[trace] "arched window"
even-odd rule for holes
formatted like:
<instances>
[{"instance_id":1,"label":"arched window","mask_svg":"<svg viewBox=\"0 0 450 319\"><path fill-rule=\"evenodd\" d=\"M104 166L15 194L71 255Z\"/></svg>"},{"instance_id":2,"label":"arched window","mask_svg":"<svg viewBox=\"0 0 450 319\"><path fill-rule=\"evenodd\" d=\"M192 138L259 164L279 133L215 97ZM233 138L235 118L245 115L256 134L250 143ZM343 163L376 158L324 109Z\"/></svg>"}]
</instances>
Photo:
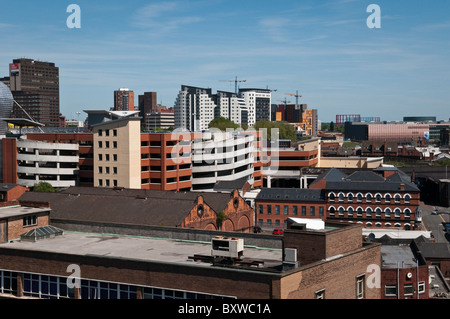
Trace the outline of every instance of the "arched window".
<instances>
[{"instance_id":1,"label":"arched window","mask_svg":"<svg viewBox=\"0 0 450 319\"><path fill-rule=\"evenodd\" d=\"M401 216L401 209L399 208L395 208L394 211L395 218L400 218Z\"/></svg>"},{"instance_id":2,"label":"arched window","mask_svg":"<svg viewBox=\"0 0 450 319\"><path fill-rule=\"evenodd\" d=\"M338 196L339 202L343 202L345 197L345 194L341 192L338 194Z\"/></svg>"},{"instance_id":3,"label":"arched window","mask_svg":"<svg viewBox=\"0 0 450 319\"><path fill-rule=\"evenodd\" d=\"M404 197L405 204L409 204L411 200L411 195L407 194L405 194Z\"/></svg>"},{"instance_id":4,"label":"arched window","mask_svg":"<svg viewBox=\"0 0 450 319\"><path fill-rule=\"evenodd\" d=\"M353 217L354 209L353 207L349 206L347 209L348 213L348 217Z\"/></svg>"},{"instance_id":5,"label":"arched window","mask_svg":"<svg viewBox=\"0 0 450 319\"><path fill-rule=\"evenodd\" d=\"M357 209L357 217L362 217L362 215L363 211L364 211L362 207L359 206Z\"/></svg>"},{"instance_id":6,"label":"arched window","mask_svg":"<svg viewBox=\"0 0 450 319\"><path fill-rule=\"evenodd\" d=\"M335 216L335 212L336 210L334 206L331 206L329 209L330 216Z\"/></svg>"},{"instance_id":7,"label":"arched window","mask_svg":"<svg viewBox=\"0 0 450 319\"><path fill-rule=\"evenodd\" d=\"M334 202L336 197L335 193L331 192L330 191L328 198L329 196L329 200L332 202Z\"/></svg>"},{"instance_id":8,"label":"arched window","mask_svg":"<svg viewBox=\"0 0 450 319\"><path fill-rule=\"evenodd\" d=\"M375 213L377 218L381 218L382 209L379 207L378 206L375 210Z\"/></svg>"},{"instance_id":9,"label":"arched window","mask_svg":"<svg viewBox=\"0 0 450 319\"><path fill-rule=\"evenodd\" d=\"M352 193L348 193L347 195L347 199L349 203L352 203L354 199L354 194Z\"/></svg>"},{"instance_id":10,"label":"arched window","mask_svg":"<svg viewBox=\"0 0 450 319\"><path fill-rule=\"evenodd\" d=\"M372 213L373 211L371 207L367 207L366 210L366 217L370 218L372 217Z\"/></svg>"},{"instance_id":11,"label":"arched window","mask_svg":"<svg viewBox=\"0 0 450 319\"><path fill-rule=\"evenodd\" d=\"M368 203L372 202L372 199L373 197L371 193L366 193L366 202Z\"/></svg>"},{"instance_id":12,"label":"arched window","mask_svg":"<svg viewBox=\"0 0 450 319\"><path fill-rule=\"evenodd\" d=\"M366 227L372 227L372 222L367 222L366 225Z\"/></svg>"},{"instance_id":13,"label":"arched window","mask_svg":"<svg viewBox=\"0 0 450 319\"><path fill-rule=\"evenodd\" d=\"M411 210L409 208L405 208L403 212L406 219L407 217L408 219L410 218Z\"/></svg>"},{"instance_id":14,"label":"arched window","mask_svg":"<svg viewBox=\"0 0 450 319\"><path fill-rule=\"evenodd\" d=\"M391 225L391 223L385 223L385 227L390 227Z\"/></svg>"},{"instance_id":15,"label":"arched window","mask_svg":"<svg viewBox=\"0 0 450 319\"><path fill-rule=\"evenodd\" d=\"M401 199L401 195L397 193L397 194L394 195L394 200L396 204L399 204Z\"/></svg>"},{"instance_id":16,"label":"arched window","mask_svg":"<svg viewBox=\"0 0 450 319\"><path fill-rule=\"evenodd\" d=\"M375 201L376 203L380 203L381 201L382 195L379 193L378 192L375 196Z\"/></svg>"},{"instance_id":17,"label":"arched window","mask_svg":"<svg viewBox=\"0 0 450 319\"><path fill-rule=\"evenodd\" d=\"M340 206L338 209L339 217L343 217L345 212L345 210L343 206Z\"/></svg>"},{"instance_id":18,"label":"arched window","mask_svg":"<svg viewBox=\"0 0 450 319\"><path fill-rule=\"evenodd\" d=\"M385 212L385 218L391 218L391 216L392 210L388 207L387 207L384 212Z\"/></svg>"},{"instance_id":19,"label":"arched window","mask_svg":"<svg viewBox=\"0 0 450 319\"><path fill-rule=\"evenodd\" d=\"M362 202L363 197L362 193L358 193L357 196L357 202Z\"/></svg>"},{"instance_id":20,"label":"arched window","mask_svg":"<svg viewBox=\"0 0 450 319\"><path fill-rule=\"evenodd\" d=\"M384 197L385 197L385 203L390 203L391 201L392 196L388 193L386 193Z\"/></svg>"}]
</instances>

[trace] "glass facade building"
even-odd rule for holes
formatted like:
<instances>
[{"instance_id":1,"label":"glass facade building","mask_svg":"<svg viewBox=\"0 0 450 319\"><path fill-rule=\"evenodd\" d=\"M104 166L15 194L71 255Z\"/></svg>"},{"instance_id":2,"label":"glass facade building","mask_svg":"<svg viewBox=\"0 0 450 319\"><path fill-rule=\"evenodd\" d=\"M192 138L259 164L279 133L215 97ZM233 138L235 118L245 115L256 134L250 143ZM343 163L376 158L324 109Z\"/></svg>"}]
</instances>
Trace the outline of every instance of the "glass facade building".
<instances>
[{"instance_id":1,"label":"glass facade building","mask_svg":"<svg viewBox=\"0 0 450 319\"><path fill-rule=\"evenodd\" d=\"M0 118L9 118L13 107L13 96L10 90L4 83L0 82ZM4 121L0 121L0 135L5 135L7 128L7 123Z\"/></svg>"}]
</instances>

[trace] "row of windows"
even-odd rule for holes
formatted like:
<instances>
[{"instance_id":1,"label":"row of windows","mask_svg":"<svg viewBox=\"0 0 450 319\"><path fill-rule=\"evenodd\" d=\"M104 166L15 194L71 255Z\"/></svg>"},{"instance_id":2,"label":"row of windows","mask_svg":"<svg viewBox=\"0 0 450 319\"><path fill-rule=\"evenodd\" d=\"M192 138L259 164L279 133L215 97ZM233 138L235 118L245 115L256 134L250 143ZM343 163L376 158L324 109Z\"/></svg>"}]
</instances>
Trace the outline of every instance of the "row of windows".
<instances>
[{"instance_id":1,"label":"row of windows","mask_svg":"<svg viewBox=\"0 0 450 319\"><path fill-rule=\"evenodd\" d=\"M393 297L398 295L398 289L397 285L385 285L385 289L384 293L386 297ZM403 289L403 295L406 296L412 296L414 292L414 288L413 284L404 284ZM424 293L425 291L425 282L423 281L418 283L418 290L419 294Z\"/></svg>"},{"instance_id":2,"label":"row of windows","mask_svg":"<svg viewBox=\"0 0 450 319\"><path fill-rule=\"evenodd\" d=\"M105 141L104 143L105 148L110 148L110 141ZM103 141L98 141L98 148L103 148ZM117 141L113 141L112 144L112 146L113 148L117 148L118 144L117 145Z\"/></svg>"},{"instance_id":3,"label":"row of windows","mask_svg":"<svg viewBox=\"0 0 450 319\"><path fill-rule=\"evenodd\" d=\"M337 212L337 214L341 217L345 216L345 212L347 212L348 217L353 217L354 213L358 217L363 217L363 214L365 211L366 217L371 217L373 216L381 218L381 215L384 211L385 218L389 218L392 217L392 213L396 218L400 218L403 213L405 218L409 218L412 211L408 208L405 208L403 211L397 207L393 210L389 207L386 207L383 211L379 206L374 209L368 206L365 210L361 207L354 208L350 206L346 208L340 205L337 209L332 205L329 209L330 216L335 216Z\"/></svg>"},{"instance_id":4,"label":"row of windows","mask_svg":"<svg viewBox=\"0 0 450 319\"><path fill-rule=\"evenodd\" d=\"M366 193L364 196L362 193L358 193L355 195L352 193L345 194L341 192L336 195L333 191L328 194L329 201L336 201L343 202L346 198L348 202L354 202L356 199L356 202L362 202L365 198L366 202L370 202L374 201L377 203L381 203L381 201L384 197L385 203L391 203L392 199L393 199L395 203L400 203L402 197L405 203L410 203L412 198L410 194L404 194L403 198L399 193L398 193L393 196L387 192L384 196L378 192L374 195L370 193Z\"/></svg>"},{"instance_id":5,"label":"row of windows","mask_svg":"<svg viewBox=\"0 0 450 319\"><path fill-rule=\"evenodd\" d=\"M109 154L98 154L98 159L99 161L103 161L103 159L106 161L110 161L111 159L111 155ZM115 162L117 162L118 158L117 154L112 154L112 160Z\"/></svg>"},{"instance_id":6,"label":"row of windows","mask_svg":"<svg viewBox=\"0 0 450 319\"><path fill-rule=\"evenodd\" d=\"M106 186L104 187L111 187L109 186L117 187L118 185L118 181L116 180L112 180L112 184L111 185L111 180L107 179L103 180L104 179L100 179L99 178L98 183L100 187Z\"/></svg>"},{"instance_id":7,"label":"row of windows","mask_svg":"<svg viewBox=\"0 0 450 319\"><path fill-rule=\"evenodd\" d=\"M82 299L137 299L138 288L142 290L142 295L144 299L208 299L225 298L224 296L212 295L186 291L165 289L154 287L145 287L112 282L80 279L80 291ZM25 273L23 276L23 296L45 299L66 299L75 297L75 289L70 287L73 285L73 278ZM0 273L0 293L15 295L17 296L17 279L18 273L10 271L2 271Z\"/></svg>"},{"instance_id":8,"label":"row of windows","mask_svg":"<svg viewBox=\"0 0 450 319\"><path fill-rule=\"evenodd\" d=\"M319 205L318 209L316 206L309 206L309 208L306 206L300 206L300 210L301 216L307 216L307 212L309 212L309 216L316 216L316 211L318 211L318 216L324 216L324 207ZM285 205L283 205L283 214L285 215L289 215L298 216L299 214L299 206L295 205L291 206ZM274 211L275 215L280 215L281 213L281 205L274 205ZM266 205L266 214L271 216L272 212L273 205ZM264 205L258 205L258 214L264 214ZM289 208L292 207L292 209Z\"/></svg>"},{"instance_id":9,"label":"row of windows","mask_svg":"<svg viewBox=\"0 0 450 319\"><path fill-rule=\"evenodd\" d=\"M108 129L104 130L100 129L98 132L99 137L100 136L103 136L103 132L105 137L106 136L110 136L110 130ZM117 131L118 130L114 129L112 131L112 136L117 136Z\"/></svg>"},{"instance_id":10,"label":"row of windows","mask_svg":"<svg viewBox=\"0 0 450 319\"><path fill-rule=\"evenodd\" d=\"M105 173L106 174L110 174L111 172L111 170L109 166L104 167L100 166L98 168L98 173L101 174ZM117 167L112 167L112 174L118 174L118 170Z\"/></svg>"}]
</instances>

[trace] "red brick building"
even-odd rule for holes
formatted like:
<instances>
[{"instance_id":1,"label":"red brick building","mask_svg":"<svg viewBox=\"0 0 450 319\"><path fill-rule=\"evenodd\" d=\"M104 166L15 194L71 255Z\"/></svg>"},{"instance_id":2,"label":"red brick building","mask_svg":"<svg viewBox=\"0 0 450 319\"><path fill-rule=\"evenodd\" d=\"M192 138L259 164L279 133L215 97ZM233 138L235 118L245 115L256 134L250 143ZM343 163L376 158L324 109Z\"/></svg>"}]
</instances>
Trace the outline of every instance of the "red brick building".
<instances>
[{"instance_id":1,"label":"red brick building","mask_svg":"<svg viewBox=\"0 0 450 319\"><path fill-rule=\"evenodd\" d=\"M22 242L0 245L0 292L3 297L53 299L192 299L200 298L262 299L380 299L380 288L372 288L367 285L371 265L380 266L381 255L379 244L362 242L361 225L335 224L318 231L311 231L292 229L287 230L283 248L278 250L244 247L243 257L263 263L257 267L245 263L236 265L219 263L210 259L203 261L191 260L198 254L211 256L211 245L196 241L163 238L124 236L117 234L96 234L79 232L69 232L49 240L42 240L36 243ZM67 287L73 270L70 266L79 268L80 281L73 288ZM299 257L287 260L283 255L288 252L298 251ZM299 263L286 267L287 263L297 259ZM178 307L166 311L176 314ZM316 240L320 240L320 245L316 247Z\"/></svg>"},{"instance_id":2,"label":"red brick building","mask_svg":"<svg viewBox=\"0 0 450 319\"><path fill-rule=\"evenodd\" d=\"M361 223L366 227L398 227L406 229L416 229L421 220L419 207L420 191L407 175L394 168L378 169L371 171L360 171L347 175L334 168L317 178L310 186L311 189L324 189L327 206L326 221L343 221L357 223Z\"/></svg>"},{"instance_id":3,"label":"red brick building","mask_svg":"<svg viewBox=\"0 0 450 319\"><path fill-rule=\"evenodd\" d=\"M327 204L324 191L319 189L273 188L263 188L256 197L255 204L256 224L262 228L277 228L275 227L287 228L287 221L289 217L308 218L317 218L326 219Z\"/></svg>"},{"instance_id":4,"label":"red brick building","mask_svg":"<svg viewBox=\"0 0 450 319\"><path fill-rule=\"evenodd\" d=\"M3 243L20 238L20 235L35 228L48 225L50 217L50 208L39 207L13 206L8 207L3 207L0 211L0 243Z\"/></svg>"},{"instance_id":5,"label":"red brick building","mask_svg":"<svg viewBox=\"0 0 450 319\"><path fill-rule=\"evenodd\" d=\"M28 192L20 197L20 202L32 202L39 207L39 202L49 203L52 210L52 219L65 220L75 220L81 222L90 222L116 224L160 226L217 230L248 232L253 229L254 212L236 190L231 193L158 191L154 190L142 190L115 188L73 187L57 193L44 193ZM218 218L220 211L225 215L221 223Z\"/></svg>"}]
</instances>

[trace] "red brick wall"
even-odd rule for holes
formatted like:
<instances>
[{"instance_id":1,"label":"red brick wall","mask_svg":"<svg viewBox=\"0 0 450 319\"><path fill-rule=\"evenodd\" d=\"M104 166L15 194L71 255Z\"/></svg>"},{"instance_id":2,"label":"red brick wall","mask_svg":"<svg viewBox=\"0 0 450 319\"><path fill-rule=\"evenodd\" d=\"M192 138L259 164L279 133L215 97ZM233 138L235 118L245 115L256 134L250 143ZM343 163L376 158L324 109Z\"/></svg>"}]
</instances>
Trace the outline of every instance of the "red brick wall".
<instances>
[{"instance_id":1,"label":"red brick wall","mask_svg":"<svg viewBox=\"0 0 450 319\"><path fill-rule=\"evenodd\" d=\"M10 201L14 201L16 200L22 195L29 190L27 189L29 188L20 185L16 185L16 186L7 191L5 201L9 202Z\"/></svg>"},{"instance_id":2,"label":"red brick wall","mask_svg":"<svg viewBox=\"0 0 450 319\"><path fill-rule=\"evenodd\" d=\"M382 269L381 274L381 299L417 299L417 271L415 267L410 268L392 269ZM419 282L425 282L425 292L419 294L419 299L429 299L429 278L428 265L424 265L419 267ZM398 295L392 296L385 296L385 285L399 286ZM413 295L405 295L404 285L413 285ZM412 274L410 278L406 275L409 273Z\"/></svg>"},{"instance_id":3,"label":"red brick wall","mask_svg":"<svg viewBox=\"0 0 450 319\"><path fill-rule=\"evenodd\" d=\"M314 231L312 230L305 230L287 229L284 233L284 244L285 248L293 248L297 249L297 253L298 259L302 265L304 265L341 254L345 254L358 249L362 248L362 226L358 225L353 225L343 224L345 225L340 225L338 229L330 229ZM337 226L330 223L326 223L327 226Z\"/></svg>"},{"instance_id":4,"label":"red brick wall","mask_svg":"<svg viewBox=\"0 0 450 319\"><path fill-rule=\"evenodd\" d=\"M380 288L370 288L367 284L371 272L368 266L373 264L379 266L381 261L381 245L374 244L357 250L331 261L314 263L303 267L300 264L301 271L284 277L281 281L281 298L298 299L311 299L315 298L315 292L324 289L325 291L325 299L356 299L356 280L358 276L365 275L365 289L364 299L380 299Z\"/></svg>"},{"instance_id":5,"label":"red brick wall","mask_svg":"<svg viewBox=\"0 0 450 319\"><path fill-rule=\"evenodd\" d=\"M248 232L253 226L253 210L239 194L236 189L231 195L228 204L222 209L226 217L221 226L221 230L228 231L241 231ZM199 195L195 204L181 225L181 227L186 227L200 229L215 230L219 230L219 226L217 223L217 214L220 212L215 212L205 201L203 196ZM203 207L201 215L197 214L200 206Z\"/></svg>"},{"instance_id":6,"label":"red brick wall","mask_svg":"<svg viewBox=\"0 0 450 319\"><path fill-rule=\"evenodd\" d=\"M44 213L34 214L37 215L37 223L36 225L28 226L24 226L23 223L23 216L18 217L14 218L10 218L7 220L8 228L8 240L10 240L20 238L20 235L30 230L38 227L45 226L49 224L49 213L47 212L48 213Z\"/></svg>"},{"instance_id":7,"label":"red brick wall","mask_svg":"<svg viewBox=\"0 0 450 319\"><path fill-rule=\"evenodd\" d=\"M2 141L2 149L3 171L3 183L16 184L18 179L17 174L17 144L15 138L3 138Z\"/></svg>"},{"instance_id":8,"label":"red brick wall","mask_svg":"<svg viewBox=\"0 0 450 319\"><path fill-rule=\"evenodd\" d=\"M325 221L326 217L326 213L327 207L326 202L298 201L294 202L290 201L284 201L280 199L275 201L263 200L256 200L255 205L256 223L258 224L261 219L264 223L263 226L267 226L267 223L270 219L272 227L284 227L284 223L289 217L300 218L320 218ZM276 215L276 208L277 204L280 208L280 213ZM306 215L302 215L302 207L304 206L306 210ZM320 207L324 208L323 209L323 216L319 216ZM272 206L271 207L271 214L268 214L268 205ZM284 209L286 205L288 208L288 214L285 214ZM294 215L294 206L298 207L297 208L297 213L298 214ZM314 216L311 215L311 207L314 207ZM263 209L262 215L260 212L260 208L259 205L262 205ZM277 226L277 219L279 222L279 226Z\"/></svg>"}]
</instances>

